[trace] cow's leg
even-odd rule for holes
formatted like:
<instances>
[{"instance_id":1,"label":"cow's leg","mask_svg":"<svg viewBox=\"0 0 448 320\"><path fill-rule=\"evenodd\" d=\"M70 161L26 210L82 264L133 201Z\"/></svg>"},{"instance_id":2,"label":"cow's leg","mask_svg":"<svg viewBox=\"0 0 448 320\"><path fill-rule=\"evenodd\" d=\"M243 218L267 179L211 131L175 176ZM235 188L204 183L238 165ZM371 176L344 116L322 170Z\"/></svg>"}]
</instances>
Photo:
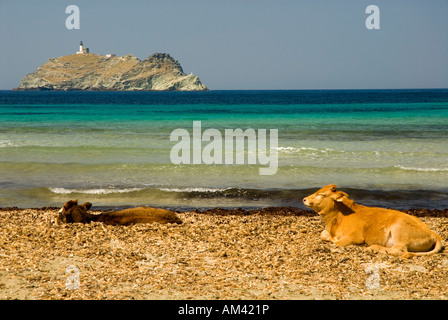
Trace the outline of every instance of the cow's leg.
<instances>
[{"instance_id":1,"label":"cow's leg","mask_svg":"<svg viewBox=\"0 0 448 320\"><path fill-rule=\"evenodd\" d=\"M379 252L385 253L386 252L385 250L390 248L388 248L383 246L377 245L371 245L364 249L368 251Z\"/></svg>"},{"instance_id":2,"label":"cow's leg","mask_svg":"<svg viewBox=\"0 0 448 320\"><path fill-rule=\"evenodd\" d=\"M407 250L405 246L399 245L395 245L392 247L388 247L377 245L372 245L368 247L367 246L366 250L384 253L395 255L406 256Z\"/></svg>"},{"instance_id":3,"label":"cow's leg","mask_svg":"<svg viewBox=\"0 0 448 320\"><path fill-rule=\"evenodd\" d=\"M353 244L354 244L352 240L348 237L344 237L337 240L333 239L332 242L338 246L342 247L347 246Z\"/></svg>"},{"instance_id":4,"label":"cow's leg","mask_svg":"<svg viewBox=\"0 0 448 320\"><path fill-rule=\"evenodd\" d=\"M342 247L350 245L361 244L365 243L364 242L364 238L358 232L354 232L348 235L344 235L343 237L337 236L332 238L331 241L338 246Z\"/></svg>"}]
</instances>

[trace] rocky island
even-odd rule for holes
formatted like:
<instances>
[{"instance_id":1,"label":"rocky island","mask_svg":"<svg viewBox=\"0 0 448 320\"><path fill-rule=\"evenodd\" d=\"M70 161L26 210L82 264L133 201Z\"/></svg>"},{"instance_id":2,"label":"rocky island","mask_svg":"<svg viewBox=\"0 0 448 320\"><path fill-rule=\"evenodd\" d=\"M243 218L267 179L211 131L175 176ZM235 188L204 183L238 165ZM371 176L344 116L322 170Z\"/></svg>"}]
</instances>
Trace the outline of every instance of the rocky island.
<instances>
[{"instance_id":1,"label":"rocky island","mask_svg":"<svg viewBox=\"0 0 448 320\"><path fill-rule=\"evenodd\" d=\"M131 54L118 57L110 54L105 56L88 52L82 49L82 42L80 51L75 54L50 59L34 72L25 76L16 90L57 90L61 91L80 90L115 91L204 91L208 90L206 86L202 84L197 76L193 74L185 74L179 62L166 53L156 53L142 61Z\"/></svg>"}]
</instances>

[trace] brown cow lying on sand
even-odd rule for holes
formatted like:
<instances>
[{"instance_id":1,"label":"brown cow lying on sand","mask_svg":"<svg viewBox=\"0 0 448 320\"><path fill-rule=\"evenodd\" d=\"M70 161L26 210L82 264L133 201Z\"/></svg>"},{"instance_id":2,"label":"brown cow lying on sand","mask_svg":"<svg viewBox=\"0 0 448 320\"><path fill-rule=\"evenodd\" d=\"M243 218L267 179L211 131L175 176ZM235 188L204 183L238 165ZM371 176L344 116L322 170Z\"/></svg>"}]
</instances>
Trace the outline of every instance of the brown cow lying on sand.
<instances>
[{"instance_id":1,"label":"brown cow lying on sand","mask_svg":"<svg viewBox=\"0 0 448 320\"><path fill-rule=\"evenodd\" d=\"M440 237L430 230L428 226L415 217L396 210L362 206L349 199L347 194L336 190L337 185L328 185L302 200L304 204L318 213L325 220L326 228L321 234L321 240L330 241L339 246L345 246L353 244L367 244L369 249L377 251L400 255L404 258L408 258L412 256L430 255L439 252L442 248L442 241Z\"/></svg>"},{"instance_id":2,"label":"brown cow lying on sand","mask_svg":"<svg viewBox=\"0 0 448 320\"><path fill-rule=\"evenodd\" d=\"M181 224L182 222L174 212L166 210L147 207L141 207L126 209L119 211L110 211L98 214L91 214L86 212L91 208L92 204L88 202L78 206L77 200L69 200L60 210L57 219L57 223L90 223L91 221L104 223L110 225L128 225L138 223L151 223L155 222L162 223L176 223Z\"/></svg>"}]
</instances>

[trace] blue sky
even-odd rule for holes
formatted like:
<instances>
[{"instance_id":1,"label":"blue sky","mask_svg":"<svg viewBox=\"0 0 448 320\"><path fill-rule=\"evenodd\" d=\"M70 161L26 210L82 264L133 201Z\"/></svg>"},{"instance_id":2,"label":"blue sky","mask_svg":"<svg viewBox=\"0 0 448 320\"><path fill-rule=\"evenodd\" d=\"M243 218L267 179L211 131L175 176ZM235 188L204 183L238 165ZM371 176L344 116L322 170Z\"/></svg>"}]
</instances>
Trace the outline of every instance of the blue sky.
<instances>
[{"instance_id":1,"label":"blue sky","mask_svg":"<svg viewBox=\"0 0 448 320\"><path fill-rule=\"evenodd\" d=\"M448 88L448 0L407 0L381 1L347 0L343 1L325 0L270 0L225 0L95 1L0 0L0 89L8 90L18 86L22 77L32 72L50 58L76 53L80 39L95 54L113 53L120 55L131 53L143 60L155 52L167 52L180 62L186 73L194 72L211 90L244 89L328 89L405 88ZM365 26L366 6L376 4L380 10L380 30L368 30ZM80 8L80 30L69 30L65 27L66 7L73 4Z\"/></svg>"}]
</instances>

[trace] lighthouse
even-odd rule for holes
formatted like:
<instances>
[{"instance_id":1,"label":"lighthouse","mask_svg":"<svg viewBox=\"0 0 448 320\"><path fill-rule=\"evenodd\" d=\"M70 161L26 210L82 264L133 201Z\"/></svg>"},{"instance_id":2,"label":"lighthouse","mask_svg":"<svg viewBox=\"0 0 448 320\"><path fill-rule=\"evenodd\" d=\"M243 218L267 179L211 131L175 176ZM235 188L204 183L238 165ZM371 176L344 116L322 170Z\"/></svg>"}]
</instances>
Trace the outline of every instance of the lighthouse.
<instances>
[{"instance_id":1,"label":"lighthouse","mask_svg":"<svg viewBox=\"0 0 448 320\"><path fill-rule=\"evenodd\" d=\"M83 47L83 43L81 40L80 45L80 49L77 53L76 51L76 54L80 54L89 53L89 48L85 48Z\"/></svg>"}]
</instances>

